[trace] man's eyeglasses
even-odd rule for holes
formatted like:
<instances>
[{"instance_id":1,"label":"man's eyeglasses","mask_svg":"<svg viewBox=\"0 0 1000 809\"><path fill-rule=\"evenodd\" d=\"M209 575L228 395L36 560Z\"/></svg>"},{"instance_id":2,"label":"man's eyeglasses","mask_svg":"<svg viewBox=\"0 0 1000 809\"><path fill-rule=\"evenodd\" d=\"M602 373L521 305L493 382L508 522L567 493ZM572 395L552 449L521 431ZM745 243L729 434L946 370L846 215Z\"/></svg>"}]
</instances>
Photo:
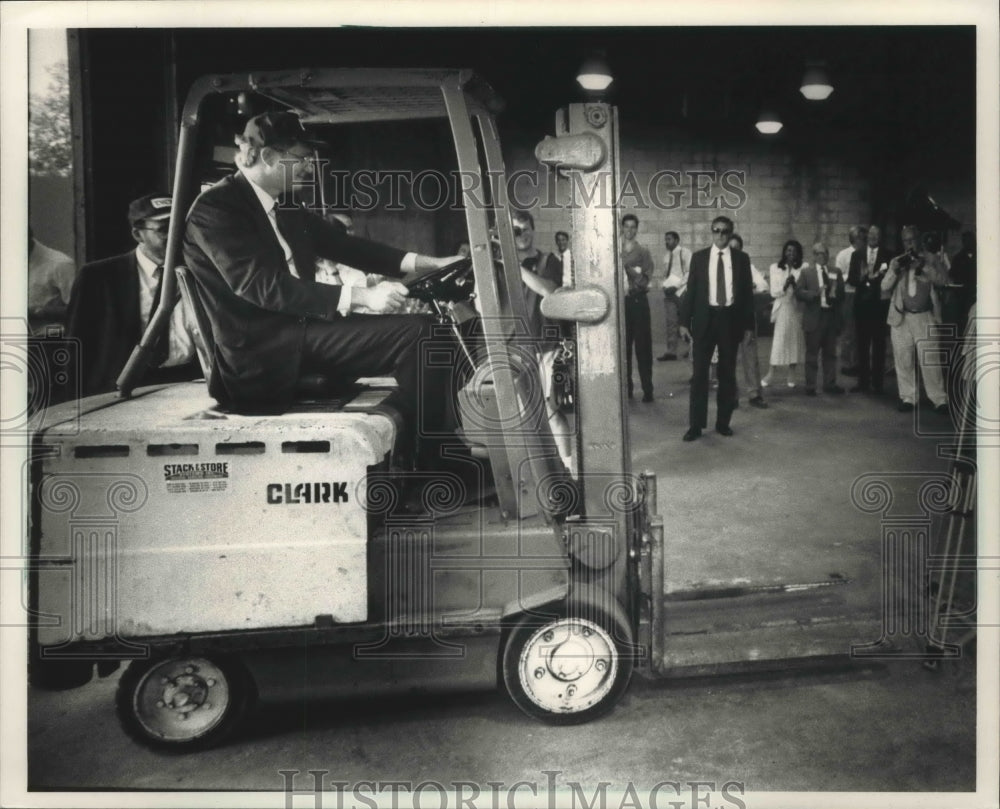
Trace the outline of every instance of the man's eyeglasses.
<instances>
[{"instance_id":1,"label":"man's eyeglasses","mask_svg":"<svg viewBox=\"0 0 1000 809\"><path fill-rule=\"evenodd\" d=\"M728 235L732 233L731 229L719 227L713 227L710 231L714 234L724 234Z\"/></svg>"}]
</instances>

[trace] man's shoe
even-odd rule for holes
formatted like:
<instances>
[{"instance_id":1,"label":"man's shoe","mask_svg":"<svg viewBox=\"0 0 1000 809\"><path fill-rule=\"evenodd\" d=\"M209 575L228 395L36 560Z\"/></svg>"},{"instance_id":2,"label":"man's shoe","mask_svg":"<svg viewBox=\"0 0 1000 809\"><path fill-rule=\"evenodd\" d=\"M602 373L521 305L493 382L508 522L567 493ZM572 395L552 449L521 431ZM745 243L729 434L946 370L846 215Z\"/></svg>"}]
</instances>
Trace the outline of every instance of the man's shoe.
<instances>
[{"instance_id":1,"label":"man's shoe","mask_svg":"<svg viewBox=\"0 0 1000 809\"><path fill-rule=\"evenodd\" d=\"M667 352L657 358L657 360L662 362L665 361L673 361L677 359L677 355L671 352Z\"/></svg>"},{"instance_id":2,"label":"man's shoe","mask_svg":"<svg viewBox=\"0 0 1000 809\"><path fill-rule=\"evenodd\" d=\"M817 393L815 388L806 388L805 392L807 396L816 397Z\"/></svg>"},{"instance_id":3,"label":"man's shoe","mask_svg":"<svg viewBox=\"0 0 1000 809\"><path fill-rule=\"evenodd\" d=\"M915 408L913 403L902 401L900 401L896 409L900 412L912 412Z\"/></svg>"},{"instance_id":4,"label":"man's shoe","mask_svg":"<svg viewBox=\"0 0 1000 809\"><path fill-rule=\"evenodd\" d=\"M749 401L751 405L759 409L768 409L768 404L764 400L762 396L757 396L750 399Z\"/></svg>"},{"instance_id":5,"label":"man's shoe","mask_svg":"<svg viewBox=\"0 0 1000 809\"><path fill-rule=\"evenodd\" d=\"M653 392L647 392L643 394L642 401L644 403L651 403L654 401Z\"/></svg>"},{"instance_id":6,"label":"man's shoe","mask_svg":"<svg viewBox=\"0 0 1000 809\"><path fill-rule=\"evenodd\" d=\"M823 387L824 392L830 394L842 394L845 392L844 388L838 385L834 384Z\"/></svg>"},{"instance_id":7,"label":"man's shoe","mask_svg":"<svg viewBox=\"0 0 1000 809\"><path fill-rule=\"evenodd\" d=\"M683 436L683 441L687 442L691 442L701 437L703 431L699 428L695 428L691 427Z\"/></svg>"},{"instance_id":8,"label":"man's shoe","mask_svg":"<svg viewBox=\"0 0 1000 809\"><path fill-rule=\"evenodd\" d=\"M730 437L734 434L732 429L728 426L724 426L716 425L715 431L723 436Z\"/></svg>"},{"instance_id":9,"label":"man's shoe","mask_svg":"<svg viewBox=\"0 0 1000 809\"><path fill-rule=\"evenodd\" d=\"M850 388L850 393L869 393L869 387L859 384Z\"/></svg>"},{"instance_id":10,"label":"man's shoe","mask_svg":"<svg viewBox=\"0 0 1000 809\"><path fill-rule=\"evenodd\" d=\"M840 369L843 376L855 377L859 375L859 370L855 365L850 367Z\"/></svg>"}]
</instances>

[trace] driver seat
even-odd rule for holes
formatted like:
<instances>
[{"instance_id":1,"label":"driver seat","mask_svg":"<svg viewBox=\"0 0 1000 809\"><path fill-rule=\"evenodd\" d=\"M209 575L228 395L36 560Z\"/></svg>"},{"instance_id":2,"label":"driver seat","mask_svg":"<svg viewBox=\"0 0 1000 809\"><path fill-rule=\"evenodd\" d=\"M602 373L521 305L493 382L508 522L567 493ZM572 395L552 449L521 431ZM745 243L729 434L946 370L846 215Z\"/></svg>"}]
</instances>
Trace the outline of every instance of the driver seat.
<instances>
[{"instance_id":1,"label":"driver seat","mask_svg":"<svg viewBox=\"0 0 1000 809\"><path fill-rule=\"evenodd\" d=\"M211 323L197 287L197 282L185 266L177 266L175 270L180 290L194 316L199 332L193 336L198 360L206 380L210 379L215 346ZM318 373L303 374L296 383L296 398L309 399L333 398L357 389L357 385L352 382L347 384Z\"/></svg>"}]
</instances>

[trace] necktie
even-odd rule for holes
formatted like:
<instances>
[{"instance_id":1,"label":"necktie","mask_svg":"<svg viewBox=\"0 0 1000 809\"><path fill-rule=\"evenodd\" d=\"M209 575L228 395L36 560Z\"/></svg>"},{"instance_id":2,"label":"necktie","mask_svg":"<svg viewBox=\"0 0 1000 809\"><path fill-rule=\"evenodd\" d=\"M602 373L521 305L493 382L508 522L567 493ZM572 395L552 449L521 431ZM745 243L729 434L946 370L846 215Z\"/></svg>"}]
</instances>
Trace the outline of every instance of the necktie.
<instances>
[{"instance_id":1,"label":"necktie","mask_svg":"<svg viewBox=\"0 0 1000 809\"><path fill-rule=\"evenodd\" d=\"M287 236L289 228L283 227L282 218L278 207L276 203L268 212L268 214L283 252L290 274L299 278L294 258L294 252Z\"/></svg>"},{"instance_id":2,"label":"necktie","mask_svg":"<svg viewBox=\"0 0 1000 809\"><path fill-rule=\"evenodd\" d=\"M150 311L146 320L147 324L157 308L161 299L162 286L163 266L159 265L154 269L153 274L155 285Z\"/></svg>"},{"instance_id":3,"label":"necktie","mask_svg":"<svg viewBox=\"0 0 1000 809\"><path fill-rule=\"evenodd\" d=\"M716 273L717 277L716 286L716 305L722 307L726 305L725 270L722 251L720 250L718 254Z\"/></svg>"},{"instance_id":4,"label":"necktie","mask_svg":"<svg viewBox=\"0 0 1000 809\"><path fill-rule=\"evenodd\" d=\"M829 277L825 265L820 267L821 277L821 304L824 308L828 306L828 291Z\"/></svg>"},{"instance_id":5,"label":"necktie","mask_svg":"<svg viewBox=\"0 0 1000 809\"><path fill-rule=\"evenodd\" d=\"M673 251L670 251L669 255L667 273L666 272L668 278L671 273L672 269L673 257Z\"/></svg>"}]
</instances>

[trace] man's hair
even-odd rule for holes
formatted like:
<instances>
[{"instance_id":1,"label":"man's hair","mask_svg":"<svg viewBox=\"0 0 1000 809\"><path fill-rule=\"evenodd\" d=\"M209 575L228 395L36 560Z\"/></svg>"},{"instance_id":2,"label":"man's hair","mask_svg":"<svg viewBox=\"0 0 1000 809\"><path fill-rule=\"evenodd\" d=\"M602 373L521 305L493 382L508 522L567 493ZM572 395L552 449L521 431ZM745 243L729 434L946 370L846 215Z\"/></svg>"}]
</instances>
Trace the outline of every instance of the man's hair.
<instances>
[{"instance_id":1,"label":"man's hair","mask_svg":"<svg viewBox=\"0 0 1000 809\"><path fill-rule=\"evenodd\" d=\"M666 239L666 237L672 237L680 243L680 238L679 234L675 231L667 231L664 235Z\"/></svg>"},{"instance_id":2,"label":"man's hair","mask_svg":"<svg viewBox=\"0 0 1000 809\"><path fill-rule=\"evenodd\" d=\"M850 227L848 234L851 242L866 236L868 228L862 225L858 225Z\"/></svg>"},{"instance_id":3,"label":"man's hair","mask_svg":"<svg viewBox=\"0 0 1000 809\"><path fill-rule=\"evenodd\" d=\"M825 243L818 241L813 244L813 252L823 252L829 255L829 251L825 244Z\"/></svg>"},{"instance_id":4,"label":"man's hair","mask_svg":"<svg viewBox=\"0 0 1000 809\"><path fill-rule=\"evenodd\" d=\"M621 225L623 226L629 221L633 221L638 227L639 221L636 215L630 213L623 216L621 220Z\"/></svg>"},{"instance_id":5,"label":"man's hair","mask_svg":"<svg viewBox=\"0 0 1000 809\"><path fill-rule=\"evenodd\" d=\"M712 220L711 225L713 227L718 223L722 222L726 224L730 233L734 232L735 228L734 224L732 220L725 216L720 215Z\"/></svg>"},{"instance_id":6,"label":"man's hair","mask_svg":"<svg viewBox=\"0 0 1000 809\"><path fill-rule=\"evenodd\" d=\"M569 235L567 232L563 231L560 230L555 233L555 238L558 239L558 237L562 236L569 240Z\"/></svg>"},{"instance_id":7,"label":"man's hair","mask_svg":"<svg viewBox=\"0 0 1000 809\"><path fill-rule=\"evenodd\" d=\"M738 249L742 251L744 245L742 237L737 233L733 232L730 236L730 241L736 240L739 245Z\"/></svg>"},{"instance_id":8,"label":"man's hair","mask_svg":"<svg viewBox=\"0 0 1000 809\"><path fill-rule=\"evenodd\" d=\"M516 209L512 211L511 216L512 221L519 221L528 223L533 231L535 227L533 216L528 211L521 209Z\"/></svg>"}]
</instances>

